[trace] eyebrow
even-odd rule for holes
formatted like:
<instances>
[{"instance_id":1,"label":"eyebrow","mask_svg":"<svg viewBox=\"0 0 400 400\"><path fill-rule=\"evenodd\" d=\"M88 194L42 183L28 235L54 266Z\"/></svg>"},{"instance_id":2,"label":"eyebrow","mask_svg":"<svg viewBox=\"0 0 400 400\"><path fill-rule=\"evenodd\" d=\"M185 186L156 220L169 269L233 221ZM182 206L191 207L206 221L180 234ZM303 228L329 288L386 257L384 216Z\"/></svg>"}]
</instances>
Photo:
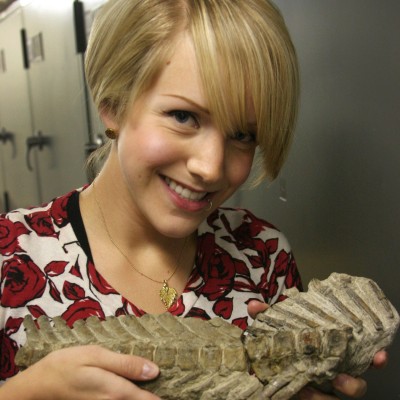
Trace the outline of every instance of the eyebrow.
<instances>
[{"instance_id":1,"label":"eyebrow","mask_svg":"<svg viewBox=\"0 0 400 400\"><path fill-rule=\"evenodd\" d=\"M173 94L164 94L164 96L167 96L177 98L182 100L188 103L202 111L203 113L210 114L210 112L208 108L202 106L194 101L184 96Z\"/></svg>"},{"instance_id":2,"label":"eyebrow","mask_svg":"<svg viewBox=\"0 0 400 400\"><path fill-rule=\"evenodd\" d=\"M184 96L179 95L175 94L163 94L163 96L165 96L177 98L186 102L199 109L204 113L210 115L210 110L200 105L194 101ZM257 131L256 130L258 129L258 125L256 121L254 122L249 122L248 125L249 129Z\"/></svg>"}]
</instances>

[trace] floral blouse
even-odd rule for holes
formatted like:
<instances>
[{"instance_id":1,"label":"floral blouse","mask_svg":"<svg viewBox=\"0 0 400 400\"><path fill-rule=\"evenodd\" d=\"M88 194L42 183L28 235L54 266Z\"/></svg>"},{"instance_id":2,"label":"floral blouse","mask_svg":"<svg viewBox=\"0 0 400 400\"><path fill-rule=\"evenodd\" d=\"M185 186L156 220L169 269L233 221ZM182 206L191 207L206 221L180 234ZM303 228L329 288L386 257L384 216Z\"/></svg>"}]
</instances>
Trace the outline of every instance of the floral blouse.
<instances>
[{"instance_id":1,"label":"floral blouse","mask_svg":"<svg viewBox=\"0 0 400 400\"><path fill-rule=\"evenodd\" d=\"M35 208L14 210L0 217L0 382L16 374L18 370L13 361L17 351L26 341L22 318L28 314L36 318L42 315L52 317L61 315L70 327L77 320L93 316L103 319L107 316L130 314L139 316L146 313L118 293L97 271L93 261L79 209L79 192L85 189L79 189L58 198L47 204ZM219 208L208 217L198 229L197 250L195 264L183 293L168 311L176 316L207 318L220 317L244 329L253 321L246 311L249 300L256 299L272 304L283 299L283 289L295 286L301 289L301 280L287 240L276 228L243 209Z\"/></svg>"}]
</instances>

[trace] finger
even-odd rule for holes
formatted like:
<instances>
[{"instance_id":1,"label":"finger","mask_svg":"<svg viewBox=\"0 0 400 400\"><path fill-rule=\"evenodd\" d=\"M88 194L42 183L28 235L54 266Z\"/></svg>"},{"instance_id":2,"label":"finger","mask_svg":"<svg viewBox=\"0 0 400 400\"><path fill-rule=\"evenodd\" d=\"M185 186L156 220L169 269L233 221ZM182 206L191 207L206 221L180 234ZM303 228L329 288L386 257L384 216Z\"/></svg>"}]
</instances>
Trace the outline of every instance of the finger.
<instances>
[{"instance_id":1,"label":"finger","mask_svg":"<svg viewBox=\"0 0 400 400\"><path fill-rule=\"evenodd\" d=\"M249 302L248 307L248 312L249 314L253 319L256 318L256 315L261 312L266 310L269 306L269 305L260 301L256 300L253 300Z\"/></svg>"},{"instance_id":2,"label":"finger","mask_svg":"<svg viewBox=\"0 0 400 400\"><path fill-rule=\"evenodd\" d=\"M103 378L99 384L96 388L104 395L104 398L121 399L129 399L152 400L161 400L158 396L150 392L139 387L130 380L123 377L102 369L98 369L99 375Z\"/></svg>"},{"instance_id":3,"label":"finger","mask_svg":"<svg viewBox=\"0 0 400 400\"><path fill-rule=\"evenodd\" d=\"M144 358L136 356L117 353L98 346L93 346L92 357L87 361L87 365L95 366L131 380L142 381L154 379L159 373L159 369L157 365L150 361Z\"/></svg>"},{"instance_id":4,"label":"finger","mask_svg":"<svg viewBox=\"0 0 400 400\"><path fill-rule=\"evenodd\" d=\"M365 395L367 389L367 385L366 381L360 378L355 378L345 374L339 374L332 382L333 387L337 390L346 395L355 398L360 398Z\"/></svg>"},{"instance_id":5,"label":"finger","mask_svg":"<svg viewBox=\"0 0 400 400\"><path fill-rule=\"evenodd\" d=\"M320 391L310 386L305 386L298 394L298 399L301 400L338 400L338 398L332 395L323 393Z\"/></svg>"},{"instance_id":6,"label":"finger","mask_svg":"<svg viewBox=\"0 0 400 400\"><path fill-rule=\"evenodd\" d=\"M374 357L373 362L372 364L374 368L376 368L380 369L385 367L388 363L388 354L386 351L382 350L382 351L377 352Z\"/></svg>"}]
</instances>

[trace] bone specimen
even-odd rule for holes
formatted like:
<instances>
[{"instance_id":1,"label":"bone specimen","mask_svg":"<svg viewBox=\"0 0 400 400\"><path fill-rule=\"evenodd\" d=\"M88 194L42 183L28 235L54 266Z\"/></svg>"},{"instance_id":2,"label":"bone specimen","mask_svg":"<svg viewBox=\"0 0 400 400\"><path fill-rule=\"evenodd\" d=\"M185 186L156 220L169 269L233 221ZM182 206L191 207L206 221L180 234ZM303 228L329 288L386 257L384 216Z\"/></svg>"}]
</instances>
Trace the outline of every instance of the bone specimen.
<instances>
[{"instance_id":1,"label":"bone specimen","mask_svg":"<svg viewBox=\"0 0 400 400\"><path fill-rule=\"evenodd\" d=\"M357 376L368 368L376 352L389 346L393 340L399 325L399 315L377 284L370 279L334 273L324 281L312 280L306 293L291 288L285 292L287 299L272 306L258 316L251 326L244 332L238 328L219 318L206 321L194 318L175 317L168 313L157 315L107 317L104 322L94 317L79 321L70 329L60 317L51 319L42 316L35 323L30 315L25 318L24 323L27 333L27 343L17 352L16 363L22 368L27 368L54 350L77 345L97 344L118 352L143 356L157 363L161 371L160 376L153 381L138 384L165 399L198 400L234 400L261 399L284 400L289 399L308 383L321 384L332 379L341 371Z\"/></svg>"}]
</instances>

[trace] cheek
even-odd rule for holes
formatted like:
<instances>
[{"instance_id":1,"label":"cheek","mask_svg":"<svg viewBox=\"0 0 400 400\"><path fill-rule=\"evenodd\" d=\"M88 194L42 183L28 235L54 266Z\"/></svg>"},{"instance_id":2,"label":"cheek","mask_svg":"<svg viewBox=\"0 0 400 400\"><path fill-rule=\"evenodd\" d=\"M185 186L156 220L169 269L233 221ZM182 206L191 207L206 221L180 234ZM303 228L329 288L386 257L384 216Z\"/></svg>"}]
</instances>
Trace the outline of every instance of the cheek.
<instances>
[{"instance_id":1,"label":"cheek","mask_svg":"<svg viewBox=\"0 0 400 400\"><path fill-rule=\"evenodd\" d=\"M229 180L232 186L239 186L243 184L247 179L250 174L254 158L254 153L250 154L244 154L239 157L235 157L235 159L228 163L228 172Z\"/></svg>"},{"instance_id":2,"label":"cheek","mask_svg":"<svg viewBox=\"0 0 400 400\"><path fill-rule=\"evenodd\" d=\"M172 161L178 154L178 150L168 142L166 135L159 133L153 129L149 128L126 132L121 135L118 149L120 160L123 166L133 168L157 167Z\"/></svg>"}]
</instances>

